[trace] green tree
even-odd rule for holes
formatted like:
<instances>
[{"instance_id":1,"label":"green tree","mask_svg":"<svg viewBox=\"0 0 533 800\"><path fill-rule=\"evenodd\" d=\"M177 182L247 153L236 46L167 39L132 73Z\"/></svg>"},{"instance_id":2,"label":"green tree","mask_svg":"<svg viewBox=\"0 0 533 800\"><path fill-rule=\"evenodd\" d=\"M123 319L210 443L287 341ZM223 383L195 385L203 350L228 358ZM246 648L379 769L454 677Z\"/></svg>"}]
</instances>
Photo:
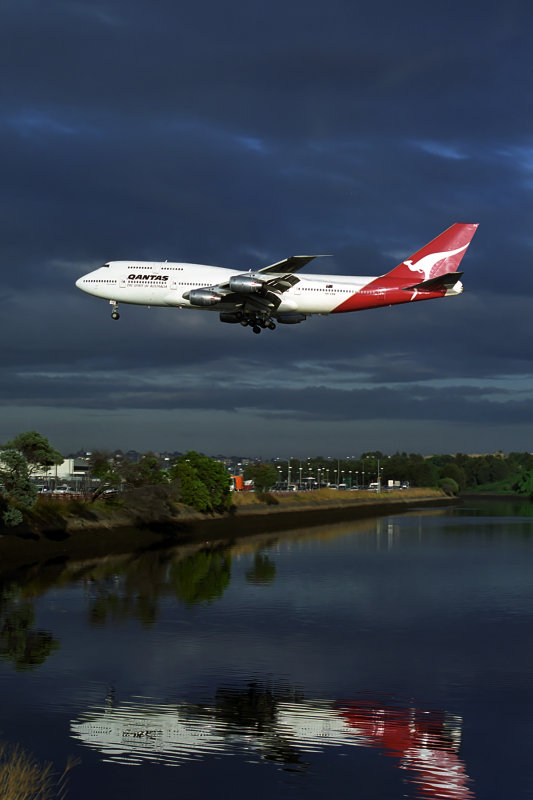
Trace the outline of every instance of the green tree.
<instances>
[{"instance_id":1,"label":"green tree","mask_svg":"<svg viewBox=\"0 0 533 800\"><path fill-rule=\"evenodd\" d=\"M437 468L422 456L411 454L409 458L408 474L411 485L421 487L435 486L437 482Z\"/></svg>"},{"instance_id":2,"label":"green tree","mask_svg":"<svg viewBox=\"0 0 533 800\"><path fill-rule=\"evenodd\" d=\"M255 490L262 493L265 492L277 482L277 469L272 463L260 463L252 464L245 467L244 476L246 480L253 480Z\"/></svg>"},{"instance_id":3,"label":"green tree","mask_svg":"<svg viewBox=\"0 0 533 800\"><path fill-rule=\"evenodd\" d=\"M457 482L453 478L449 477L445 477L438 480L438 486L444 490L448 494L453 495L457 495L459 491L459 486Z\"/></svg>"},{"instance_id":4,"label":"green tree","mask_svg":"<svg viewBox=\"0 0 533 800\"><path fill-rule=\"evenodd\" d=\"M0 461L1 507L4 524L8 526L14 526L23 521L23 515L21 510L31 509L37 500L37 489L31 482L28 462L22 453L14 449L0 450Z\"/></svg>"},{"instance_id":5,"label":"green tree","mask_svg":"<svg viewBox=\"0 0 533 800\"><path fill-rule=\"evenodd\" d=\"M62 464L64 460L62 454L51 446L47 438L36 431L28 431L20 434L4 445L4 450L14 450L20 452L25 458L28 464L28 469L30 475L43 468L50 468L56 465Z\"/></svg>"},{"instance_id":6,"label":"green tree","mask_svg":"<svg viewBox=\"0 0 533 800\"><path fill-rule=\"evenodd\" d=\"M113 458L110 454L102 451L94 451L91 455L89 465L91 476L99 481L99 483L92 495L92 501L94 501L103 494L106 490L113 489L117 489L121 483L121 477Z\"/></svg>"},{"instance_id":7,"label":"green tree","mask_svg":"<svg viewBox=\"0 0 533 800\"><path fill-rule=\"evenodd\" d=\"M170 471L170 478L178 482L181 501L201 511L226 511L230 504L230 495L231 479L223 464L200 454L195 451L190 451L179 457Z\"/></svg>"},{"instance_id":8,"label":"green tree","mask_svg":"<svg viewBox=\"0 0 533 800\"><path fill-rule=\"evenodd\" d=\"M524 495L531 497L533 496L533 469L524 471L515 484L514 488L519 494Z\"/></svg>"},{"instance_id":9,"label":"green tree","mask_svg":"<svg viewBox=\"0 0 533 800\"><path fill-rule=\"evenodd\" d=\"M443 479L448 478L453 480L457 485L459 491L464 488L466 484L466 474L464 470L455 463L451 462L446 464L440 468L439 473L440 478Z\"/></svg>"},{"instance_id":10,"label":"green tree","mask_svg":"<svg viewBox=\"0 0 533 800\"><path fill-rule=\"evenodd\" d=\"M166 471L161 468L159 459L154 453L149 452L142 455L138 462L134 463L125 461L121 464L120 470L127 484L136 487L150 485L168 483L168 475Z\"/></svg>"},{"instance_id":11,"label":"green tree","mask_svg":"<svg viewBox=\"0 0 533 800\"><path fill-rule=\"evenodd\" d=\"M212 510L211 501L208 489L198 476L197 472L191 464L185 461L180 461L171 469L171 475L178 485L179 493L179 498L181 502L201 512L207 512Z\"/></svg>"}]
</instances>

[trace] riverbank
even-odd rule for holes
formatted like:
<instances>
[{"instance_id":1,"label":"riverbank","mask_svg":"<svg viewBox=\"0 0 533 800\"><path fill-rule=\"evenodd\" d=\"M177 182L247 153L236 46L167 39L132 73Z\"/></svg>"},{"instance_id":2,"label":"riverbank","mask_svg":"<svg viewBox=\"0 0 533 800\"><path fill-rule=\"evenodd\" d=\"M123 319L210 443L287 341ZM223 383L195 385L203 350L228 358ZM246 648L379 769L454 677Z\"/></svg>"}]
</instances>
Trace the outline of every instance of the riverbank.
<instances>
[{"instance_id":1,"label":"riverbank","mask_svg":"<svg viewBox=\"0 0 533 800\"><path fill-rule=\"evenodd\" d=\"M440 490L418 489L391 493L359 492L340 494L331 490L276 496L276 505L266 505L253 496L238 496L231 512L219 515L204 515L182 505L154 515L153 509L145 509L143 513L122 508L78 508L78 513L60 517L50 514L49 520L41 519L36 523L3 530L0 534L0 573L21 567L56 560L79 559L123 554L199 541L230 541L234 538L272 532L297 527L307 527L407 511L414 507L457 503L457 498L449 498Z\"/></svg>"}]
</instances>

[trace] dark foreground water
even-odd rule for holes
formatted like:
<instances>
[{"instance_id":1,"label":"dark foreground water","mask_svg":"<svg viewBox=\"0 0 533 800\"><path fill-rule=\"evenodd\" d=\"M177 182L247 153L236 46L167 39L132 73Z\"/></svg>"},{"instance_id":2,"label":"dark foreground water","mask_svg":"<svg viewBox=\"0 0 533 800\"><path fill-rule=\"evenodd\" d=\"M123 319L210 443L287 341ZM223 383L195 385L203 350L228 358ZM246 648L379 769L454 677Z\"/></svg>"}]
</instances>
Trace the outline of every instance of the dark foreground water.
<instances>
[{"instance_id":1,"label":"dark foreground water","mask_svg":"<svg viewBox=\"0 0 533 800\"><path fill-rule=\"evenodd\" d=\"M76 800L227 797L238 798L436 798L514 800L533 797L533 506L492 503L426 511L241 541L228 549L205 545L87 564L54 565L28 571L23 580L0 583L0 739L20 745L61 770L70 755L82 759L72 772L68 797Z\"/></svg>"}]
</instances>

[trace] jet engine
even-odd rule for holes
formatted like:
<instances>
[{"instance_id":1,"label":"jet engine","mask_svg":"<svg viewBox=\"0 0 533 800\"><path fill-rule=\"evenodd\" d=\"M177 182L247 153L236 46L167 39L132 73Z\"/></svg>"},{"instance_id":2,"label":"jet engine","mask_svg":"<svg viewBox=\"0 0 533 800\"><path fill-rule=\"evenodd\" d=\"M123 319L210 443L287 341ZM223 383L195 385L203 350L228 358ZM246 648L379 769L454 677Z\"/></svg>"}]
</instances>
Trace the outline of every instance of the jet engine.
<instances>
[{"instance_id":1,"label":"jet engine","mask_svg":"<svg viewBox=\"0 0 533 800\"><path fill-rule=\"evenodd\" d=\"M191 305L202 306L210 306L218 303L223 299L220 295L208 288L202 288L198 289L194 289L184 294L183 297L189 301Z\"/></svg>"},{"instance_id":2,"label":"jet engine","mask_svg":"<svg viewBox=\"0 0 533 800\"><path fill-rule=\"evenodd\" d=\"M292 314L286 313L288 314L277 314L276 317L278 322L284 324L294 324L302 322L306 319L306 315L302 314L294 313L296 314Z\"/></svg>"},{"instance_id":3,"label":"jet engine","mask_svg":"<svg viewBox=\"0 0 533 800\"><path fill-rule=\"evenodd\" d=\"M219 316L221 322L233 324L241 322L243 319L243 313L239 311L235 312L221 312Z\"/></svg>"},{"instance_id":4,"label":"jet engine","mask_svg":"<svg viewBox=\"0 0 533 800\"><path fill-rule=\"evenodd\" d=\"M238 275L230 278L229 283L230 290L235 293L248 294L256 293L265 294L267 290L267 287L264 282L250 275Z\"/></svg>"}]
</instances>

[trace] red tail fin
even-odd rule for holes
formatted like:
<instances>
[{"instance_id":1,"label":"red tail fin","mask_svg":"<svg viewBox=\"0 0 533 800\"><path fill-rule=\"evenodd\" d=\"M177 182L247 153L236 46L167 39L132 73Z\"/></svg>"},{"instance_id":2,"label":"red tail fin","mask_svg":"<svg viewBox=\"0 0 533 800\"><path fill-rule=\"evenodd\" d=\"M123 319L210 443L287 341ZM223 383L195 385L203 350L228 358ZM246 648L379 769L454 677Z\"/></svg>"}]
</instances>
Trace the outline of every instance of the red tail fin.
<instances>
[{"instance_id":1,"label":"red tail fin","mask_svg":"<svg viewBox=\"0 0 533 800\"><path fill-rule=\"evenodd\" d=\"M479 225L475 224L456 223L442 233L387 274L387 278L394 278L400 283L404 281L411 283L423 282L444 274L457 271L462 258Z\"/></svg>"}]
</instances>

